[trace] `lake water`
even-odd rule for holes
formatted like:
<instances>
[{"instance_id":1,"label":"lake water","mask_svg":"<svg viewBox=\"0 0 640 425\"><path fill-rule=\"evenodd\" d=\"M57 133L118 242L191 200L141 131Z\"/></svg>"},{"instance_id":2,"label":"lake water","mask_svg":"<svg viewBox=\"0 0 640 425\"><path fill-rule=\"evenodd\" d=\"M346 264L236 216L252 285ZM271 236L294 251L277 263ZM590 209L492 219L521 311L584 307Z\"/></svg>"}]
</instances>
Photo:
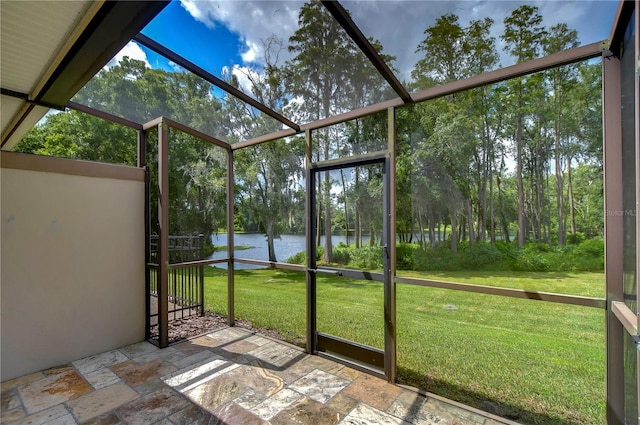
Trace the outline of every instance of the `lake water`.
<instances>
[{"instance_id":1,"label":"lake water","mask_svg":"<svg viewBox=\"0 0 640 425\"><path fill-rule=\"evenodd\" d=\"M234 242L236 246L249 246L252 248L235 251L235 257L268 261L268 250L266 236L263 234L243 234L234 234ZM294 255L305 250L305 235L281 235L280 239L274 239L274 246L276 254L276 258L279 262L283 262ZM227 233L212 235L212 241L215 246L227 246ZM332 243L335 245L346 240L345 236L332 235ZM215 259L226 258L227 254L225 250L214 253L210 258ZM246 269L261 268L259 266L244 264L235 264L236 269ZM226 268L226 264L216 264L215 267ZM324 237L322 237L322 245L324 245Z\"/></svg>"}]
</instances>

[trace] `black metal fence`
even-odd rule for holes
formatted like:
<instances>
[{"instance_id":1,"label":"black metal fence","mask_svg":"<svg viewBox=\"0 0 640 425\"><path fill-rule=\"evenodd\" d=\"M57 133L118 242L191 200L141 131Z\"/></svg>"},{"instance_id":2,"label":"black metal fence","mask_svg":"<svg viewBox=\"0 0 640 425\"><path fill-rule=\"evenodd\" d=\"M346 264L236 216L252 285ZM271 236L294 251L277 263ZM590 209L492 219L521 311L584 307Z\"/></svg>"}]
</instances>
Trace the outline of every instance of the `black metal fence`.
<instances>
[{"instance_id":1,"label":"black metal fence","mask_svg":"<svg viewBox=\"0 0 640 425\"><path fill-rule=\"evenodd\" d=\"M169 236L169 279L168 284L169 320L173 320L187 317L198 314L203 316L204 312L204 265L190 263L203 259L203 252L204 234L190 236ZM153 266L150 270L150 290L149 296L157 301L158 291L158 268ZM158 264L158 235L150 235L150 259L152 264ZM151 307L150 318L152 323L157 323L158 310Z\"/></svg>"}]
</instances>

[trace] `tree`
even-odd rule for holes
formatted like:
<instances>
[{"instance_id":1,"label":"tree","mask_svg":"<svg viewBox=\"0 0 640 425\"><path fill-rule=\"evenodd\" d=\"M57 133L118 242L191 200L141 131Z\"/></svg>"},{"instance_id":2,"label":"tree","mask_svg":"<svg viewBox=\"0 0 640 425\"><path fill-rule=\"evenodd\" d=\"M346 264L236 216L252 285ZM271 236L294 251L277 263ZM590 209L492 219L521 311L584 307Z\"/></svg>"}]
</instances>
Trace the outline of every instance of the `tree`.
<instances>
[{"instance_id":1,"label":"tree","mask_svg":"<svg viewBox=\"0 0 640 425\"><path fill-rule=\"evenodd\" d=\"M567 108L568 104L565 100L565 93L575 84L574 69L571 65L560 68L555 68L547 72L551 81L554 125L553 129L554 137L554 147L556 190L557 235L559 244L564 245L566 241L566 233L564 227L564 187L563 164L563 146L566 142L567 135L562 133L564 126L565 114L572 114ZM578 47L577 32L568 28L566 24L562 23L552 26L544 42L544 54L552 54L569 48ZM566 167L570 168L572 164L568 163Z\"/></svg>"},{"instance_id":2,"label":"tree","mask_svg":"<svg viewBox=\"0 0 640 425\"><path fill-rule=\"evenodd\" d=\"M412 72L412 77L421 88L428 88L431 82L445 83L463 78L464 60L464 30L459 23L458 15L447 14L438 18L435 24L424 31L426 38L417 46L416 53L423 53L424 57L417 62L415 68Z\"/></svg>"},{"instance_id":3,"label":"tree","mask_svg":"<svg viewBox=\"0 0 640 425\"><path fill-rule=\"evenodd\" d=\"M274 241L285 228L286 218L295 203L295 195L302 190L300 183L304 145L304 138L295 137L255 146L239 151L236 157L239 174L239 186L238 195L240 203L239 208L249 209L258 222L260 230L264 232L267 240L269 261L277 262Z\"/></svg>"},{"instance_id":4,"label":"tree","mask_svg":"<svg viewBox=\"0 0 640 425\"><path fill-rule=\"evenodd\" d=\"M505 31L501 38L505 43L504 49L516 58L517 63L533 59L538 56L542 42L546 33L542 24L542 17L538 12L538 7L523 5L513 11L504 21ZM523 182L523 139L525 107L525 98L524 77L515 80L515 84L511 84L510 87L515 97L514 106L516 110L515 123L516 167L518 210L518 246L522 247L525 242L528 230L527 219L525 213L525 198Z\"/></svg>"}]
</instances>

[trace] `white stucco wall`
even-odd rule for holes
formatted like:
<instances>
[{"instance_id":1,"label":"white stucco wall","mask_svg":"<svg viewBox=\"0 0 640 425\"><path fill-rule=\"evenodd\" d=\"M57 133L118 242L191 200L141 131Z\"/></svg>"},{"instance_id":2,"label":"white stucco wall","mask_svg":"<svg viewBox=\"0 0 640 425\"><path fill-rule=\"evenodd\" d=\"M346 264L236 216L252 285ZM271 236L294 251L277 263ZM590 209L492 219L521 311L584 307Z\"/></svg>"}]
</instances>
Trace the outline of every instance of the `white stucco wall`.
<instances>
[{"instance_id":1,"label":"white stucco wall","mask_svg":"<svg viewBox=\"0 0 640 425\"><path fill-rule=\"evenodd\" d=\"M3 154L0 181L1 196L0 343L1 381L42 369L67 363L76 359L143 340L145 323L144 296L144 183L137 178L133 180L75 175L53 172L6 168L6 154ZM73 161L61 164L73 167ZM85 162L78 173L88 166Z\"/></svg>"}]
</instances>

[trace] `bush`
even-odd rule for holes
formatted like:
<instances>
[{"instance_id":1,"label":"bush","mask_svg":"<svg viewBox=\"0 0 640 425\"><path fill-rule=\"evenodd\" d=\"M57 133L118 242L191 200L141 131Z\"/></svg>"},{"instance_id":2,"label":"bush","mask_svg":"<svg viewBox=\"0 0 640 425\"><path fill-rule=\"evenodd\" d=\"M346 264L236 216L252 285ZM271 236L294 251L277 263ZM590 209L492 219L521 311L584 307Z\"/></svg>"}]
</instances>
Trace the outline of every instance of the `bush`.
<instances>
[{"instance_id":1,"label":"bush","mask_svg":"<svg viewBox=\"0 0 640 425\"><path fill-rule=\"evenodd\" d=\"M507 270L536 272L555 271L559 272L574 271L602 271L604 267L604 242L601 237L582 242L578 245L552 245L541 243L529 243L519 250L516 244L497 241L493 244L486 242L477 242L472 248L465 242L460 244L458 253L453 253L448 246L423 249L414 243L398 243L396 247L397 270L436 271L480 270L493 271L502 271ZM382 249L378 246L365 246L357 249L340 242L334 249L334 262L343 265L358 269L382 269ZM306 256L303 251L286 260L286 262L296 264L305 264ZM324 251L324 247L318 247L317 260L321 259Z\"/></svg>"},{"instance_id":2,"label":"bush","mask_svg":"<svg viewBox=\"0 0 640 425\"><path fill-rule=\"evenodd\" d=\"M549 244L537 242L529 242L524 245L522 249L525 251L536 252L541 253L545 253L550 251L550 247Z\"/></svg>"},{"instance_id":3,"label":"bush","mask_svg":"<svg viewBox=\"0 0 640 425\"><path fill-rule=\"evenodd\" d=\"M333 248L333 262L343 265L348 265L351 260L351 253L353 249L341 242L337 246Z\"/></svg>"},{"instance_id":4,"label":"bush","mask_svg":"<svg viewBox=\"0 0 640 425\"><path fill-rule=\"evenodd\" d=\"M383 267L382 260L382 250L380 246L367 246L357 249L351 249L351 259L350 266L359 269L379 269Z\"/></svg>"},{"instance_id":5,"label":"bush","mask_svg":"<svg viewBox=\"0 0 640 425\"><path fill-rule=\"evenodd\" d=\"M415 264L414 257L420 254L420 250L418 244L402 243L398 243L396 247L396 261L397 269L404 270L412 270Z\"/></svg>"},{"instance_id":6,"label":"bush","mask_svg":"<svg viewBox=\"0 0 640 425\"><path fill-rule=\"evenodd\" d=\"M505 268L502 265L503 256L500 250L496 247L486 242L479 242L475 244L475 246L464 249L459 255L459 264L464 269L474 269L478 270L487 269L493 270Z\"/></svg>"},{"instance_id":7,"label":"bush","mask_svg":"<svg viewBox=\"0 0 640 425\"><path fill-rule=\"evenodd\" d=\"M306 251L301 251L292 256L288 258L284 261L285 263L306 265ZM324 248L324 246L317 247L316 257L316 261L319 261L321 259L324 252Z\"/></svg>"},{"instance_id":8,"label":"bush","mask_svg":"<svg viewBox=\"0 0 640 425\"><path fill-rule=\"evenodd\" d=\"M575 248L574 253L575 256L602 257L604 256L604 240L601 238L594 238L585 241L580 244Z\"/></svg>"},{"instance_id":9,"label":"bush","mask_svg":"<svg viewBox=\"0 0 640 425\"><path fill-rule=\"evenodd\" d=\"M585 241L585 236L583 233L577 232L576 231L576 235L572 234L567 235L566 239L568 244L577 245L578 245Z\"/></svg>"},{"instance_id":10,"label":"bush","mask_svg":"<svg viewBox=\"0 0 640 425\"><path fill-rule=\"evenodd\" d=\"M604 270L604 242L602 238L594 238L585 241L574 248L572 258L572 268L577 271L600 271Z\"/></svg>"},{"instance_id":11,"label":"bush","mask_svg":"<svg viewBox=\"0 0 640 425\"><path fill-rule=\"evenodd\" d=\"M544 255L540 253L525 250L521 250L514 261L511 264L511 269L515 271L528 271L541 272L550 270L550 266Z\"/></svg>"},{"instance_id":12,"label":"bush","mask_svg":"<svg viewBox=\"0 0 640 425\"><path fill-rule=\"evenodd\" d=\"M286 263L295 264L300 264L302 265L306 264L306 251L301 251L303 252L299 252L283 261Z\"/></svg>"},{"instance_id":13,"label":"bush","mask_svg":"<svg viewBox=\"0 0 640 425\"><path fill-rule=\"evenodd\" d=\"M424 271L452 271L459 270L460 266L457 254L453 253L448 247L443 246L436 248L423 250L418 249L414 258L414 262L415 270Z\"/></svg>"},{"instance_id":14,"label":"bush","mask_svg":"<svg viewBox=\"0 0 640 425\"><path fill-rule=\"evenodd\" d=\"M215 248L210 238L205 238L203 241L203 258L208 258L215 252Z\"/></svg>"}]
</instances>

